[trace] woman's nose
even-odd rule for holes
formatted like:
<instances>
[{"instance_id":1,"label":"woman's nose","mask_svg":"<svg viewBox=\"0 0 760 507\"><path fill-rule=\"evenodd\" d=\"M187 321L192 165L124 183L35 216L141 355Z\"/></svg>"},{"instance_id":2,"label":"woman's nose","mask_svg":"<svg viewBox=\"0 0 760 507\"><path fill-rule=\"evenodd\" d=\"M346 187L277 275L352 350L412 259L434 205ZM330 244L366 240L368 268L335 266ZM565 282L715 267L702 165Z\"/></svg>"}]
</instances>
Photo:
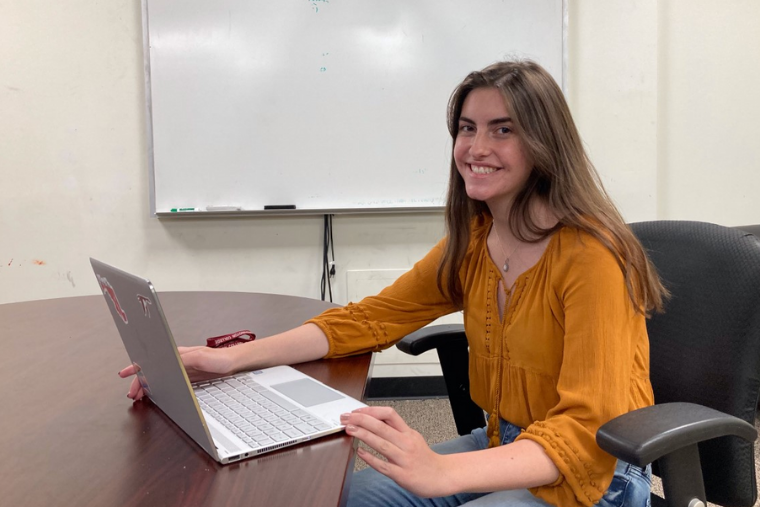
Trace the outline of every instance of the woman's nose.
<instances>
[{"instance_id":1,"label":"woman's nose","mask_svg":"<svg viewBox=\"0 0 760 507\"><path fill-rule=\"evenodd\" d=\"M486 136L480 133L477 133L472 140L470 148L471 155L475 157L482 157L488 155L490 152L490 145L489 141Z\"/></svg>"}]
</instances>

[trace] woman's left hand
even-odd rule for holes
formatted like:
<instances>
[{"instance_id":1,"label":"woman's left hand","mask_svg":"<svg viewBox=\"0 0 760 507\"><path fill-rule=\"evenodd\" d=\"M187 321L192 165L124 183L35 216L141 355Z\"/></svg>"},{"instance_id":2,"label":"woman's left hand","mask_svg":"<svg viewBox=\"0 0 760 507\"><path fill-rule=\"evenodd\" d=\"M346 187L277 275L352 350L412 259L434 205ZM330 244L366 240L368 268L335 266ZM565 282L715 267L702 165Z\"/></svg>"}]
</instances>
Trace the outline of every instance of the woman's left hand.
<instances>
[{"instance_id":1,"label":"woman's left hand","mask_svg":"<svg viewBox=\"0 0 760 507\"><path fill-rule=\"evenodd\" d=\"M402 487L419 496L426 497L445 496L457 492L452 489L454 475L450 470L451 457L437 454L430 448L421 434L410 428L391 407L365 407L341 416L341 423L346 425L346 433L359 439L386 459L381 459L360 447L356 453L370 466L393 480Z\"/></svg>"}]
</instances>

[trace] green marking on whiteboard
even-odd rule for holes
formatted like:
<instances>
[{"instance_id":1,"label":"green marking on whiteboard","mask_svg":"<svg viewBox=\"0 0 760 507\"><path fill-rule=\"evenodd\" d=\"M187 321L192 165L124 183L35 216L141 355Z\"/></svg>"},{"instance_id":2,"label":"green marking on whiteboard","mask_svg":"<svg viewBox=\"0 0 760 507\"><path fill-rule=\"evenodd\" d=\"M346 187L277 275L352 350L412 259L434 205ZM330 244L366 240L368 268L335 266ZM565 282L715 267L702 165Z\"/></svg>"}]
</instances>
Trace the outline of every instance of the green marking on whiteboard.
<instances>
[{"instance_id":1,"label":"green marking on whiteboard","mask_svg":"<svg viewBox=\"0 0 760 507\"><path fill-rule=\"evenodd\" d=\"M321 67L320 70L320 72L325 72L327 70L326 67Z\"/></svg>"},{"instance_id":2,"label":"green marking on whiteboard","mask_svg":"<svg viewBox=\"0 0 760 507\"><path fill-rule=\"evenodd\" d=\"M329 3L329 0L310 0L311 4L315 11L315 13L318 13L319 11L318 3L320 3L324 4Z\"/></svg>"}]
</instances>

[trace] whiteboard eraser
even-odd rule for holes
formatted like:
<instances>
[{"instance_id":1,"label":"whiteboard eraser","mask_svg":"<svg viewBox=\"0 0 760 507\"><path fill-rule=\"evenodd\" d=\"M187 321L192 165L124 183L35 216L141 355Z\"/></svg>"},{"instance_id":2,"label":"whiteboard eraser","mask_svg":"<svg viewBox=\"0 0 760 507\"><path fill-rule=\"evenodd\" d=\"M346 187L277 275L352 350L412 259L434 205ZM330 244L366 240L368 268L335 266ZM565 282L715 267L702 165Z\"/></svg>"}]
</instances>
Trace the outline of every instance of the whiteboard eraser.
<instances>
[{"instance_id":1,"label":"whiteboard eraser","mask_svg":"<svg viewBox=\"0 0 760 507\"><path fill-rule=\"evenodd\" d=\"M296 209L296 205L290 204L286 204L288 205L266 205L264 206L264 210L294 210Z\"/></svg>"},{"instance_id":2,"label":"whiteboard eraser","mask_svg":"<svg viewBox=\"0 0 760 507\"><path fill-rule=\"evenodd\" d=\"M239 206L221 205L212 205L206 207L206 211L239 211L243 209Z\"/></svg>"}]
</instances>

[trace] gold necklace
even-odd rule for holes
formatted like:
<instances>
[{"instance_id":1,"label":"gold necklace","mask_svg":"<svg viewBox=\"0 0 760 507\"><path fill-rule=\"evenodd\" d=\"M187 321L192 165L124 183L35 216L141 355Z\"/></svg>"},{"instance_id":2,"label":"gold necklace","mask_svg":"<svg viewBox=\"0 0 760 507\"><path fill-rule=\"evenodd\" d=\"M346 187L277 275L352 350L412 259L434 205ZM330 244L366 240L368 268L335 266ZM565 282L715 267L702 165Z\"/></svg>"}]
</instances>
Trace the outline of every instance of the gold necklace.
<instances>
[{"instance_id":1,"label":"gold necklace","mask_svg":"<svg viewBox=\"0 0 760 507\"><path fill-rule=\"evenodd\" d=\"M509 271L509 261L516 251L519 246L519 241L513 250L510 255L506 255L503 245L494 222L492 225L492 227L497 238L497 241L505 257L504 263L502 268L505 273Z\"/></svg>"}]
</instances>

